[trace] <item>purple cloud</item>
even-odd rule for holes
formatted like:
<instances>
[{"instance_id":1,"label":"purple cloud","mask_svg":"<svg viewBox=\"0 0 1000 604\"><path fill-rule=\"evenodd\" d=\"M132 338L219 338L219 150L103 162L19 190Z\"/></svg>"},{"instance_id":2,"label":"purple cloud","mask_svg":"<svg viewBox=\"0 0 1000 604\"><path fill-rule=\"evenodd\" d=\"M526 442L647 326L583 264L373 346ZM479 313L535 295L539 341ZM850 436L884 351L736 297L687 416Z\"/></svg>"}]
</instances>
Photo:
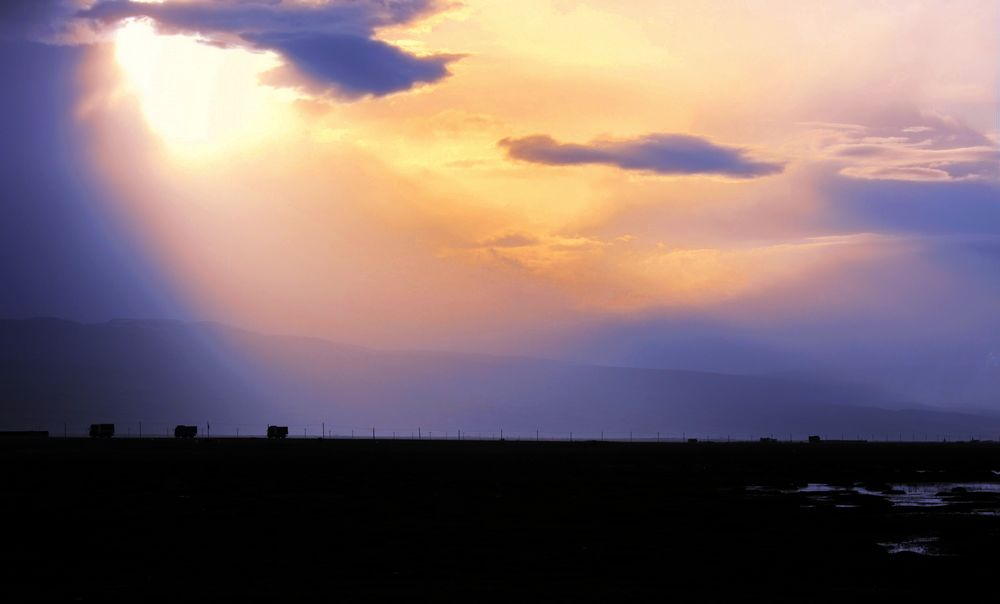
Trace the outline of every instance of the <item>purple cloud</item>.
<instances>
[{"instance_id":1,"label":"purple cloud","mask_svg":"<svg viewBox=\"0 0 1000 604\"><path fill-rule=\"evenodd\" d=\"M1000 175L1000 148L986 136L954 117L921 111L913 108L897 106L868 117L864 124L833 124L811 123L823 133L823 147L827 149L831 159L845 164L840 174L857 179L914 181L995 181Z\"/></svg>"},{"instance_id":2,"label":"purple cloud","mask_svg":"<svg viewBox=\"0 0 1000 604\"><path fill-rule=\"evenodd\" d=\"M289 68L273 75L268 81L354 99L366 95L381 96L409 89L418 84L436 82L450 75L446 65L458 57L451 55L417 56L373 37L376 28L406 23L440 9L439 3L433 0L412 0L336 2L320 5L310 5L278 1L212 2L200 1L156 4L108 0L76 14L79 18L108 27L128 18L148 18L154 20L159 30L166 33L197 34L216 44L251 47L255 49L275 51L287 61Z\"/></svg>"},{"instance_id":3,"label":"purple cloud","mask_svg":"<svg viewBox=\"0 0 1000 604\"><path fill-rule=\"evenodd\" d=\"M427 57L417 57L387 43L365 37L348 35L303 33L299 34L246 34L241 37L259 47L276 51L292 64L297 72L303 75L307 81L298 83L308 88L333 88L340 96L357 97L369 94L380 96L408 89L419 83L432 83L449 76L447 65L455 57L442 55ZM280 77L270 81L282 82Z\"/></svg>"},{"instance_id":4,"label":"purple cloud","mask_svg":"<svg viewBox=\"0 0 1000 604\"><path fill-rule=\"evenodd\" d=\"M749 157L747 149L719 145L700 137L677 134L650 134L638 138L627 140L598 140L585 144L560 143L548 136L538 135L516 139L506 138L498 142L511 158L540 164L557 165L601 164L630 170L682 175L709 174L740 178L752 178L781 173L785 164L756 160Z\"/></svg>"}]
</instances>

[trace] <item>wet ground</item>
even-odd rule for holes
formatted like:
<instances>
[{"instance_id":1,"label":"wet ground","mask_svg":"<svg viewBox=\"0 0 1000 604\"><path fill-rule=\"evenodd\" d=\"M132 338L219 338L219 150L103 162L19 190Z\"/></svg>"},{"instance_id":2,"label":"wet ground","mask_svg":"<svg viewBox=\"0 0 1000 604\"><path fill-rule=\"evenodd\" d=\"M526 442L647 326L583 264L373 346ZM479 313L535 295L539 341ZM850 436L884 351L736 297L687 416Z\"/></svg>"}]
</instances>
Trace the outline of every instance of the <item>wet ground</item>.
<instances>
[{"instance_id":1,"label":"wet ground","mask_svg":"<svg viewBox=\"0 0 1000 604\"><path fill-rule=\"evenodd\" d=\"M14 600L145 601L209 598L225 600L362 599L449 597L477 601L670 599L677 602L762 596L779 601L949 598L993 588L1000 555L1000 445L989 443L911 444L887 443L573 443L316 440L91 440L54 439L0 441L0 510L6 526L0 549L0 579Z\"/></svg>"}]
</instances>

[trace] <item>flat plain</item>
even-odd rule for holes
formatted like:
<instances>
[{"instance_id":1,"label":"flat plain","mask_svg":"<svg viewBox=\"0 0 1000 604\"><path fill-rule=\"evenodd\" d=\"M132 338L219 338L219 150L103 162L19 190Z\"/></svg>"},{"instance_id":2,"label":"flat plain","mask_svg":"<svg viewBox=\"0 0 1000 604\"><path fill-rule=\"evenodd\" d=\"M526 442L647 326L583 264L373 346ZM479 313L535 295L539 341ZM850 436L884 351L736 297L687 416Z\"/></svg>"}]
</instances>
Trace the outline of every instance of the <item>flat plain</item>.
<instances>
[{"instance_id":1,"label":"flat plain","mask_svg":"<svg viewBox=\"0 0 1000 604\"><path fill-rule=\"evenodd\" d=\"M674 443L419 441L323 439L32 439L0 438L0 509L7 524L0 547L0 580L13 601L50 600L99 601L361 599L450 597L471 600L624 600L642 598L701 601L760 596L779 601L833 601L848 598L926 599L994 589L1000 531L1000 445L993 443Z\"/></svg>"}]
</instances>

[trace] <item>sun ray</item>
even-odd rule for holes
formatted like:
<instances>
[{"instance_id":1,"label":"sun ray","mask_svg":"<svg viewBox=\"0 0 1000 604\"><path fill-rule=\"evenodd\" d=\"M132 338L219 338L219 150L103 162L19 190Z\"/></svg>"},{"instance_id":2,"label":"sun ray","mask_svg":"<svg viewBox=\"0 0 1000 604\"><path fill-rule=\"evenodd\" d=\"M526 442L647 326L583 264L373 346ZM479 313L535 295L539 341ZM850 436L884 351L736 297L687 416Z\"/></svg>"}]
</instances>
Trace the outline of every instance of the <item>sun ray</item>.
<instances>
[{"instance_id":1,"label":"sun ray","mask_svg":"<svg viewBox=\"0 0 1000 604\"><path fill-rule=\"evenodd\" d=\"M288 90L279 90L259 84L259 75L280 65L280 59L272 53L254 52L239 48L226 48L210 45L195 37L183 35L160 35L149 20L139 19L126 22L117 31L115 37L115 57L139 103L147 123L172 152L188 156L201 156L223 152L260 140L278 129L287 102L296 95Z\"/></svg>"}]
</instances>

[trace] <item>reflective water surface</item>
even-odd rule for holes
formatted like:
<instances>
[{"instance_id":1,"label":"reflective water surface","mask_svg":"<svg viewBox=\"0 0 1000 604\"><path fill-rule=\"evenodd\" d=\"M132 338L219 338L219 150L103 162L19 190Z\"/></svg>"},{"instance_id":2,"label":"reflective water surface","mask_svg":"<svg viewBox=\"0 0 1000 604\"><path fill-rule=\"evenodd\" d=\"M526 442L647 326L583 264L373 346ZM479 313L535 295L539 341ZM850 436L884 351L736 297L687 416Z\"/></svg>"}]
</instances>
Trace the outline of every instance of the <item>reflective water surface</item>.
<instances>
[{"instance_id":1,"label":"reflective water surface","mask_svg":"<svg viewBox=\"0 0 1000 604\"><path fill-rule=\"evenodd\" d=\"M918 537L912 539L894 542L880 542L879 545L885 548L889 554L912 553L933 556L942 555L936 547L937 537Z\"/></svg>"}]
</instances>

